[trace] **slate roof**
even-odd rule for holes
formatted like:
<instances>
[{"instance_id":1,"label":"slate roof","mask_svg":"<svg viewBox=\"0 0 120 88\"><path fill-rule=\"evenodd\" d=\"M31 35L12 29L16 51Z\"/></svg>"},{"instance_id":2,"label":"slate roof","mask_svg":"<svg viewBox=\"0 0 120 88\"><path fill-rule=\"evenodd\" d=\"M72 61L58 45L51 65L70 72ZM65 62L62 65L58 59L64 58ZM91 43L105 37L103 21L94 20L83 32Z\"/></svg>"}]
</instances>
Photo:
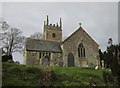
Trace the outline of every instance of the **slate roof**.
<instances>
[{"instance_id":1,"label":"slate roof","mask_svg":"<svg viewBox=\"0 0 120 88\"><path fill-rule=\"evenodd\" d=\"M35 51L48 52L62 52L60 45L62 43L58 42L50 41L37 39L33 39L27 38L26 41L25 45L26 44L25 46L27 51Z\"/></svg>"}]
</instances>

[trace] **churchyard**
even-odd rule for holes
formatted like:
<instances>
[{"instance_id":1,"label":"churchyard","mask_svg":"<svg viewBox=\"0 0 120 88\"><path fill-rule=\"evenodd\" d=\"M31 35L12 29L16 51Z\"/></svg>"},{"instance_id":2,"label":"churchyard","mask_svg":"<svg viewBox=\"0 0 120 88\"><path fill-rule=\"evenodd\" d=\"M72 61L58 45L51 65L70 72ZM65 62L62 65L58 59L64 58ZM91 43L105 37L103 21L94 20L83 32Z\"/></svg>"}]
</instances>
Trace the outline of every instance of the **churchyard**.
<instances>
[{"instance_id":1,"label":"churchyard","mask_svg":"<svg viewBox=\"0 0 120 88\"><path fill-rule=\"evenodd\" d=\"M59 67L55 66L53 67L35 66L29 66L23 65L12 63L4 62L2 65L2 86L10 86L14 87L15 86L26 86L30 87L39 86L88 86L86 87L98 86L102 87L107 85L104 80L103 77L103 73L112 73L108 70L110 69L97 69L97 70L93 68L72 67Z\"/></svg>"}]
</instances>

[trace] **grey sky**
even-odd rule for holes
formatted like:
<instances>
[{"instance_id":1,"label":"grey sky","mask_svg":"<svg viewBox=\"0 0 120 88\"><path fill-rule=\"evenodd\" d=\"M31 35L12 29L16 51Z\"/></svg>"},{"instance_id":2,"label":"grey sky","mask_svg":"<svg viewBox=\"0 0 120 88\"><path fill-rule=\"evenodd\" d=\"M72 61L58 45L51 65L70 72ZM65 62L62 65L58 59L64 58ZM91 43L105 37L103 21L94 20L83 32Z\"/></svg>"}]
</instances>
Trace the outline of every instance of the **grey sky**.
<instances>
[{"instance_id":1,"label":"grey sky","mask_svg":"<svg viewBox=\"0 0 120 88\"><path fill-rule=\"evenodd\" d=\"M82 23L82 26L85 30L100 46L100 48L102 48L102 50L105 50L107 43L108 38L112 37L115 44L118 42L118 3L116 2L74 2L55 2L46 3L40 2L15 2L3 2L2 5L2 15L5 20L13 27L19 28L22 31L25 36L28 36L34 33L35 32L42 32L43 28L43 23L45 19L46 21L46 15L48 15L50 20L50 23L55 23L59 22L59 18L62 18L63 26L63 36L68 36L75 31L79 27L79 23Z\"/></svg>"}]
</instances>

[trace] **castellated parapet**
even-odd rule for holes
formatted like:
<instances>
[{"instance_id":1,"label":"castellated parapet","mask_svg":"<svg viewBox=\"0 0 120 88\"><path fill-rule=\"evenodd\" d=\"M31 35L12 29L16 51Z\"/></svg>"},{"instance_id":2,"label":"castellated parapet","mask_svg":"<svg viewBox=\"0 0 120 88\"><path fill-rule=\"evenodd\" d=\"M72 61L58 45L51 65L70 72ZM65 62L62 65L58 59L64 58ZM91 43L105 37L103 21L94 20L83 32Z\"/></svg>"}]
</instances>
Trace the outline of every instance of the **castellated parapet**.
<instances>
[{"instance_id":1,"label":"castellated parapet","mask_svg":"<svg viewBox=\"0 0 120 88\"><path fill-rule=\"evenodd\" d=\"M57 25L53 24L49 24L51 25L44 25L44 28L47 29L58 30L62 31L60 25L59 27L57 23Z\"/></svg>"},{"instance_id":2,"label":"castellated parapet","mask_svg":"<svg viewBox=\"0 0 120 88\"><path fill-rule=\"evenodd\" d=\"M62 41L62 26L61 17L60 20L59 26L57 22L57 24L49 24L48 14L47 16L47 21L44 21L44 25L43 38L45 40L53 41L60 42Z\"/></svg>"}]
</instances>

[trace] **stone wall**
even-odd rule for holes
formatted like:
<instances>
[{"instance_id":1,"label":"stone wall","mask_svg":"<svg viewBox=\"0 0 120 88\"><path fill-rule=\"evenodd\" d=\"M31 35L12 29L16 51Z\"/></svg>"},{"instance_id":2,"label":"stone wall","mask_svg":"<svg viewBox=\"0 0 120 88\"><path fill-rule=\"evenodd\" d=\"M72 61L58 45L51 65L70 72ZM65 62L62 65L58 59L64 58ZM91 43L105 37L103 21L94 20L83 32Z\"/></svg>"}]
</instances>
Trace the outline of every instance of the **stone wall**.
<instances>
[{"instance_id":1,"label":"stone wall","mask_svg":"<svg viewBox=\"0 0 120 88\"><path fill-rule=\"evenodd\" d=\"M98 59L98 54L99 56L98 51L98 46L96 42L94 42L94 40L82 29L80 29L78 30L67 39L63 42L63 47L62 45L63 49L63 62L64 66L68 66L68 55L70 52L73 53L74 57L75 66L79 66L77 67L81 66L84 67L97 65L96 64L96 60ZM85 58L79 58L78 55L78 47L80 43L84 43L83 44L85 48L85 54L86 54Z\"/></svg>"},{"instance_id":2,"label":"stone wall","mask_svg":"<svg viewBox=\"0 0 120 88\"><path fill-rule=\"evenodd\" d=\"M45 40L54 41L61 42L62 40L62 31L60 27L56 26L54 25L56 24L51 25L53 24L49 25L44 25L43 39ZM55 35L55 37L52 36L53 32Z\"/></svg>"},{"instance_id":3,"label":"stone wall","mask_svg":"<svg viewBox=\"0 0 120 88\"><path fill-rule=\"evenodd\" d=\"M41 54L46 53L50 53L50 66L57 66L63 63L63 66L68 66L68 54L71 53L73 54L74 58L74 60L75 66L80 67L89 67L87 66L91 67L95 66L99 56L98 49L99 46L88 34L80 27L81 28L76 31L64 41L63 40L63 44L61 46L62 51L63 51L62 53L46 52L41 52ZM25 64L34 65L41 65L41 58L43 58L42 56L40 59L39 54L39 52L29 51L25 51ZM52 29L48 30L48 29L44 32L45 34L47 39L52 41L52 40L56 39L55 40L55 41L63 39L62 38L62 31L60 30L56 30ZM81 42L84 45L85 49L85 57L78 57L78 47ZM56 37L53 39L52 34L54 32L56 33Z\"/></svg>"},{"instance_id":4,"label":"stone wall","mask_svg":"<svg viewBox=\"0 0 120 88\"><path fill-rule=\"evenodd\" d=\"M24 57L25 55L25 59L24 63L27 65L42 65L42 59L44 59L44 57L47 53L47 55L50 53L50 66L59 66L62 61L62 57L61 53L60 53L46 52L41 52L29 51L25 51ZM39 53L41 53L41 57L40 59ZM43 54L44 54L44 55L43 56Z\"/></svg>"},{"instance_id":5,"label":"stone wall","mask_svg":"<svg viewBox=\"0 0 120 88\"><path fill-rule=\"evenodd\" d=\"M49 29L47 30L46 30L44 34L45 36L45 40L55 41L59 41L58 42L62 41L62 32L60 30L56 30L50 29L52 30ZM55 37L52 36L52 33L55 33Z\"/></svg>"},{"instance_id":6,"label":"stone wall","mask_svg":"<svg viewBox=\"0 0 120 88\"><path fill-rule=\"evenodd\" d=\"M41 62L38 60L40 60L38 56L38 52L28 51L26 51L25 54L25 64L28 65L37 65Z\"/></svg>"},{"instance_id":7,"label":"stone wall","mask_svg":"<svg viewBox=\"0 0 120 88\"><path fill-rule=\"evenodd\" d=\"M51 66L59 66L62 62L62 54L60 53L52 53L51 56Z\"/></svg>"}]
</instances>

